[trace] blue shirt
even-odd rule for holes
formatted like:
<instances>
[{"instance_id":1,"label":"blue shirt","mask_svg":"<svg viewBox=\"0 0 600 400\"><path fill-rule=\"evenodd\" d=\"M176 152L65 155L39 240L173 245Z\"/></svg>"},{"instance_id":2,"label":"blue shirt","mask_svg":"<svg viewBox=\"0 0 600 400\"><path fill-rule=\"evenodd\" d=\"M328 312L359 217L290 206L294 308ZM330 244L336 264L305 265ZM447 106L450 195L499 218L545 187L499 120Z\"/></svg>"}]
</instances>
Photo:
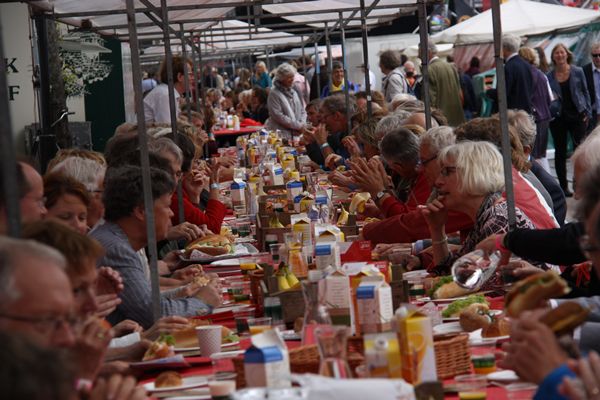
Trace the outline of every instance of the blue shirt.
<instances>
[{"instance_id":1,"label":"blue shirt","mask_svg":"<svg viewBox=\"0 0 600 400\"><path fill-rule=\"evenodd\" d=\"M565 377L575 377L575 373L568 368L565 363L554 370L548 375L544 379L539 386L533 400L568 400L567 398L561 395L558 391L559 386L563 381Z\"/></svg>"}]
</instances>

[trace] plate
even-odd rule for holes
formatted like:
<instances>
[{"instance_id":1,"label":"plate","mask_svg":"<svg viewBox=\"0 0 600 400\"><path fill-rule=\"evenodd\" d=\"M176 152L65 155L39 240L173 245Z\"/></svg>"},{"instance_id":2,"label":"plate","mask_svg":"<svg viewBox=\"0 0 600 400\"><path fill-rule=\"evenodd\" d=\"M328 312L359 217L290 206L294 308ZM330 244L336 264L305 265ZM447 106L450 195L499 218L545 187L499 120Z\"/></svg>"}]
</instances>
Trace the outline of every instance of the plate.
<instances>
[{"instance_id":1,"label":"plate","mask_svg":"<svg viewBox=\"0 0 600 400\"><path fill-rule=\"evenodd\" d=\"M146 361L136 362L130 364L131 368L142 370L167 369L180 368L190 367L189 363L186 362L182 354L177 354L175 356Z\"/></svg>"},{"instance_id":2,"label":"plate","mask_svg":"<svg viewBox=\"0 0 600 400\"><path fill-rule=\"evenodd\" d=\"M196 347L187 347L181 348L175 347L174 350L176 353L185 352L200 351L200 347L198 346ZM225 343L221 345L221 349L226 349L240 345L240 341L236 341L238 342Z\"/></svg>"},{"instance_id":3,"label":"plate","mask_svg":"<svg viewBox=\"0 0 600 400\"><path fill-rule=\"evenodd\" d=\"M463 332L463 330L459 322L452 322L448 323L444 323L433 327L433 333L437 335L442 334L458 333Z\"/></svg>"},{"instance_id":4,"label":"plate","mask_svg":"<svg viewBox=\"0 0 600 400\"><path fill-rule=\"evenodd\" d=\"M509 335L489 338L483 338L481 335L483 329L479 329L469 333L469 344L472 346L477 346L494 345L497 341L507 339L510 337Z\"/></svg>"},{"instance_id":5,"label":"plate","mask_svg":"<svg viewBox=\"0 0 600 400\"><path fill-rule=\"evenodd\" d=\"M443 321L446 322L451 322L458 321L461 319L458 317L450 317L446 318L443 318ZM502 313L502 310L490 310L490 314L494 315L498 315Z\"/></svg>"},{"instance_id":6,"label":"plate","mask_svg":"<svg viewBox=\"0 0 600 400\"><path fill-rule=\"evenodd\" d=\"M183 383L181 386L173 387L157 388L154 386L154 382L147 383L142 386L149 392L157 393L166 392L171 392L178 391L200 387L208 385L208 378L204 376L193 376L193 377L182 378Z\"/></svg>"},{"instance_id":7,"label":"plate","mask_svg":"<svg viewBox=\"0 0 600 400\"><path fill-rule=\"evenodd\" d=\"M491 373L487 374L487 376L488 380L492 381L501 382L515 382L520 380L516 373L512 370L500 370L502 371L498 371Z\"/></svg>"}]
</instances>

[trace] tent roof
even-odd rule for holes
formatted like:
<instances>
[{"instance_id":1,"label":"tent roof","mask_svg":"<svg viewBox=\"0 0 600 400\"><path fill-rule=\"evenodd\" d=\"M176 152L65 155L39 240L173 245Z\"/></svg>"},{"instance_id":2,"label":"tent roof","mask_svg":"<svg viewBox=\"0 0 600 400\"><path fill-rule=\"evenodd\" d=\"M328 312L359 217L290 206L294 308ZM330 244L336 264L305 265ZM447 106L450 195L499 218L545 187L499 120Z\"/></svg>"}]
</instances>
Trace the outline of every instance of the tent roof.
<instances>
[{"instance_id":1,"label":"tent roof","mask_svg":"<svg viewBox=\"0 0 600 400\"><path fill-rule=\"evenodd\" d=\"M589 23L600 17L600 13L596 11L524 0L509 0L501 5L501 16L502 30L504 34L513 34L521 36L540 34L566 28L570 28ZM482 42L488 42L493 40L492 19L491 9L482 13L432 36L431 40L438 43L442 42L460 44Z\"/></svg>"}]
</instances>

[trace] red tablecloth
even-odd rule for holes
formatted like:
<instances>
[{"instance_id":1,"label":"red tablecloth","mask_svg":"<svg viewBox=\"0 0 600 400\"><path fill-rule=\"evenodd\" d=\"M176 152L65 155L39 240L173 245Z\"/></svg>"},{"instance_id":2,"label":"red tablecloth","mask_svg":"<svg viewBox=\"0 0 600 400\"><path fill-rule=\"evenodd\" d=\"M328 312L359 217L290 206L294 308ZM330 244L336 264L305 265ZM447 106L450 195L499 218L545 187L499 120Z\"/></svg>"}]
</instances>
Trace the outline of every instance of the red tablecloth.
<instances>
[{"instance_id":1,"label":"red tablecloth","mask_svg":"<svg viewBox=\"0 0 600 400\"><path fill-rule=\"evenodd\" d=\"M213 134L217 137L222 136L235 136L253 133L263 128L262 126L257 126L255 127L243 127L238 130L230 129L225 129L213 130Z\"/></svg>"}]
</instances>

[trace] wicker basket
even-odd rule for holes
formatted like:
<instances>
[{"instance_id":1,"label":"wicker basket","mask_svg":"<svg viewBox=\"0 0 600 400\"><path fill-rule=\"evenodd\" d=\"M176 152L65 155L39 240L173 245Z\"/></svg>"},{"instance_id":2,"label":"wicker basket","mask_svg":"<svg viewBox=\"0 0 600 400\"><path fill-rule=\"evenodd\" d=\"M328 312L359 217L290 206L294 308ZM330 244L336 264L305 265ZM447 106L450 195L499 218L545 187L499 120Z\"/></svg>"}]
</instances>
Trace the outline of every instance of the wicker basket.
<instances>
[{"instance_id":1,"label":"wicker basket","mask_svg":"<svg viewBox=\"0 0 600 400\"><path fill-rule=\"evenodd\" d=\"M460 374L469 373L471 368L470 359L470 355L468 343L469 335L465 333L453 334L434 336L434 342L435 356L436 360L437 374L439 379L445 379L453 377Z\"/></svg>"},{"instance_id":2,"label":"wicker basket","mask_svg":"<svg viewBox=\"0 0 600 400\"><path fill-rule=\"evenodd\" d=\"M290 367L291 372L299 374L306 373L319 374L320 358L317 345L309 345L296 348L289 351ZM364 347L362 337L352 337L348 338L347 353L347 360L352 373L359 365L364 364ZM246 387L243 356L240 356L233 359L236 375L236 382L237 388L241 388Z\"/></svg>"}]
</instances>

